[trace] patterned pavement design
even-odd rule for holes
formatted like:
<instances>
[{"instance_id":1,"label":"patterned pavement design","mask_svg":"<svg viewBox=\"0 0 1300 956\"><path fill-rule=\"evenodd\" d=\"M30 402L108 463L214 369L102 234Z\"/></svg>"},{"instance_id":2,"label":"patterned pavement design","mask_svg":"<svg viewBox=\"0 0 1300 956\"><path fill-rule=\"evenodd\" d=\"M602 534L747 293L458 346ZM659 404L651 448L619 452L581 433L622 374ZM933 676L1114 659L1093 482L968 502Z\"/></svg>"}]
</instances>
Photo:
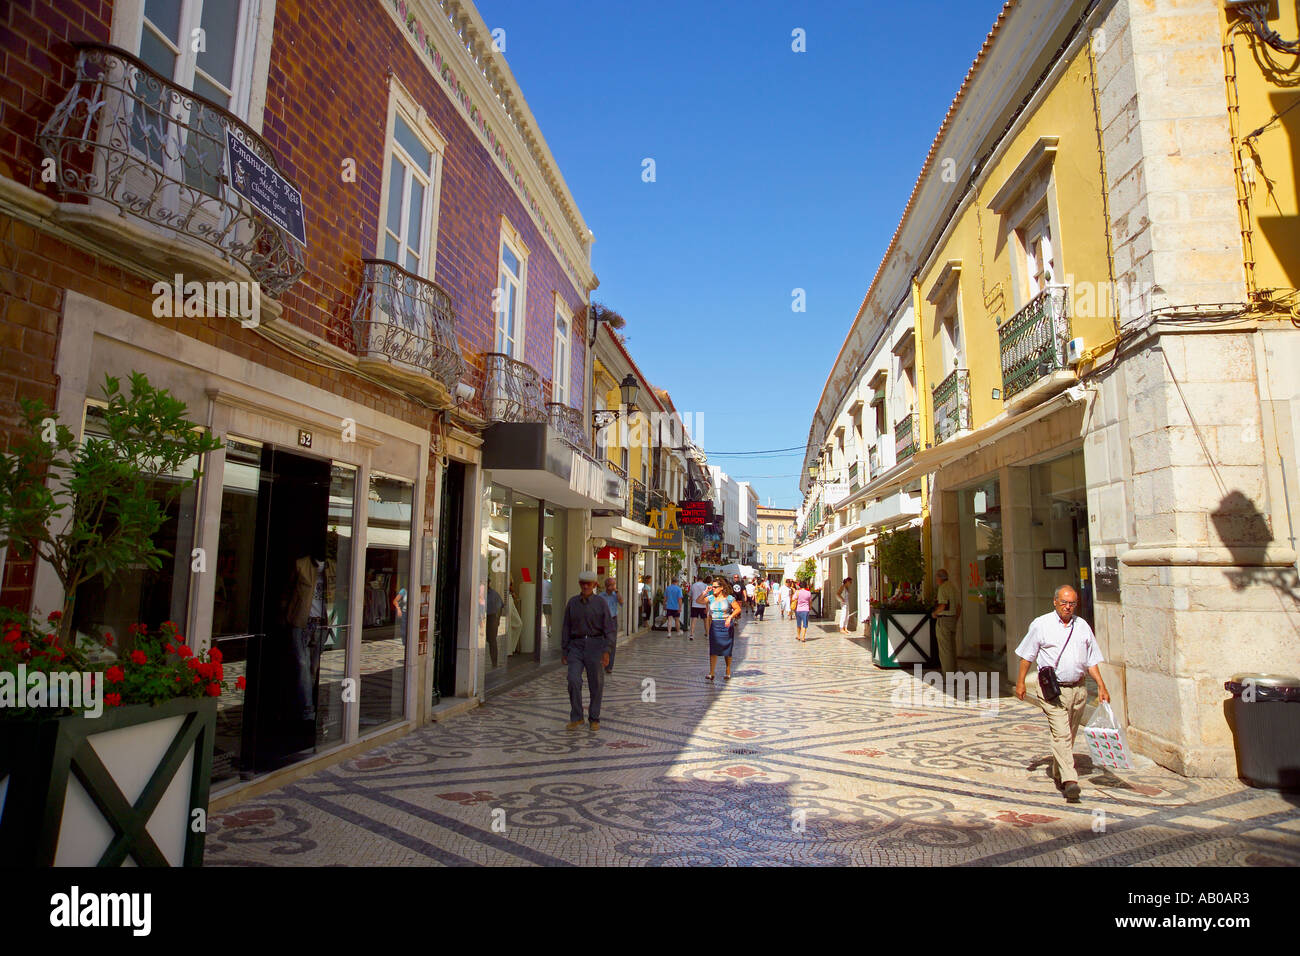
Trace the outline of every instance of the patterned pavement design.
<instances>
[{"instance_id":1,"label":"patterned pavement design","mask_svg":"<svg viewBox=\"0 0 1300 956\"><path fill-rule=\"evenodd\" d=\"M1049 777L1046 720L1035 706L1004 695L995 705L935 706L911 674L875 669L864 639L838 636L833 623L812 624L807 645L796 644L792 622L744 620L731 682L707 682L707 641L653 632L620 649L615 673L607 679L600 732L565 732L568 710L564 671L547 672L478 708L210 817L206 865L1099 865L1115 866L1300 865L1300 812L1295 799L1228 780L1185 779L1139 757L1134 772L1091 767L1082 733L1075 747L1084 801L1067 805Z\"/></svg>"}]
</instances>

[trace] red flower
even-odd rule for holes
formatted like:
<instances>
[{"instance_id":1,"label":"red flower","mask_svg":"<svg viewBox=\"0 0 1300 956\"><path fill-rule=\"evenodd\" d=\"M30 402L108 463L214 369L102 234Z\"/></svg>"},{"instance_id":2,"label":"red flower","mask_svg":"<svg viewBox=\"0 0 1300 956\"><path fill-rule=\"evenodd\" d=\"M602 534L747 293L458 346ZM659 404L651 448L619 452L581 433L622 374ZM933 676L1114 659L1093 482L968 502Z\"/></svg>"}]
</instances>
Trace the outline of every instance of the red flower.
<instances>
[{"instance_id":1,"label":"red flower","mask_svg":"<svg viewBox=\"0 0 1300 956\"><path fill-rule=\"evenodd\" d=\"M104 701L107 706L114 707L121 705L121 695L117 693L109 693L104 696Z\"/></svg>"},{"instance_id":2,"label":"red flower","mask_svg":"<svg viewBox=\"0 0 1300 956\"><path fill-rule=\"evenodd\" d=\"M30 643L23 641L18 641L12 645L14 649L17 653L22 653L26 651L30 648Z\"/></svg>"},{"instance_id":3,"label":"red flower","mask_svg":"<svg viewBox=\"0 0 1300 956\"><path fill-rule=\"evenodd\" d=\"M196 684L200 683L200 678L197 674L192 679L192 684Z\"/></svg>"},{"instance_id":4,"label":"red flower","mask_svg":"<svg viewBox=\"0 0 1300 956\"><path fill-rule=\"evenodd\" d=\"M60 610L56 610L49 613L47 617L47 621L52 623L58 621L62 618L63 614Z\"/></svg>"},{"instance_id":5,"label":"red flower","mask_svg":"<svg viewBox=\"0 0 1300 956\"><path fill-rule=\"evenodd\" d=\"M187 645L182 643L176 647L176 653L183 659L192 659L193 653L192 649Z\"/></svg>"},{"instance_id":6,"label":"red flower","mask_svg":"<svg viewBox=\"0 0 1300 956\"><path fill-rule=\"evenodd\" d=\"M18 641L21 635L19 629L15 628L5 633L3 641L11 644Z\"/></svg>"},{"instance_id":7,"label":"red flower","mask_svg":"<svg viewBox=\"0 0 1300 956\"><path fill-rule=\"evenodd\" d=\"M105 645L110 647L114 645L114 639L111 633L105 632L103 639Z\"/></svg>"},{"instance_id":8,"label":"red flower","mask_svg":"<svg viewBox=\"0 0 1300 956\"><path fill-rule=\"evenodd\" d=\"M45 641L48 644L52 644L56 643L58 637L57 632L53 632L46 636Z\"/></svg>"},{"instance_id":9,"label":"red flower","mask_svg":"<svg viewBox=\"0 0 1300 956\"><path fill-rule=\"evenodd\" d=\"M138 665L145 665L148 661L148 657L143 651L136 649L131 652L131 661Z\"/></svg>"},{"instance_id":10,"label":"red flower","mask_svg":"<svg viewBox=\"0 0 1300 956\"><path fill-rule=\"evenodd\" d=\"M118 683L124 680L125 676L124 672L120 666L114 665L105 672L105 679L110 683Z\"/></svg>"},{"instance_id":11,"label":"red flower","mask_svg":"<svg viewBox=\"0 0 1300 956\"><path fill-rule=\"evenodd\" d=\"M221 686L217 683L211 683L207 685L206 691L208 696L217 697L221 695Z\"/></svg>"},{"instance_id":12,"label":"red flower","mask_svg":"<svg viewBox=\"0 0 1300 956\"><path fill-rule=\"evenodd\" d=\"M147 632L147 628L142 624L138 623L132 623L127 626L130 634L135 635Z\"/></svg>"},{"instance_id":13,"label":"red flower","mask_svg":"<svg viewBox=\"0 0 1300 956\"><path fill-rule=\"evenodd\" d=\"M240 675L236 680L235 684L236 688L242 690L246 688L246 680L245 676Z\"/></svg>"},{"instance_id":14,"label":"red flower","mask_svg":"<svg viewBox=\"0 0 1300 956\"><path fill-rule=\"evenodd\" d=\"M221 652L218 648L213 647L209 652L209 659L214 663L220 664L223 660L223 656Z\"/></svg>"}]
</instances>

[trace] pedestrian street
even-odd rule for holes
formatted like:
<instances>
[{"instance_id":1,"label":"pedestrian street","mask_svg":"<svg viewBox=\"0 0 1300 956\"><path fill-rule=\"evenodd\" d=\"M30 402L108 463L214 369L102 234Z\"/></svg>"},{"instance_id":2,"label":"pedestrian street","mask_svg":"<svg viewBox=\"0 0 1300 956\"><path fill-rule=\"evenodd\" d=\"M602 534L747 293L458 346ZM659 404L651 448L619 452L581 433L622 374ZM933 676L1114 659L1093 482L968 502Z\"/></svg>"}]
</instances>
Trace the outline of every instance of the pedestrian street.
<instances>
[{"instance_id":1,"label":"pedestrian street","mask_svg":"<svg viewBox=\"0 0 1300 956\"><path fill-rule=\"evenodd\" d=\"M793 621L744 617L731 681L706 682L708 640L650 632L620 647L606 690L600 731L565 731L568 701L563 668L552 669L468 712L211 815L205 865L725 865L1300 866L1300 818L1293 800L1231 780L1185 779L1140 757L1139 770L1114 772L1091 766L1082 733L1076 746L1083 802L1068 805L1048 775L1049 746L1045 718L1031 703L1016 701L1005 678L996 705L935 706L911 675L874 668L861 631L845 639L830 621L813 621L806 646L795 642Z\"/></svg>"}]
</instances>

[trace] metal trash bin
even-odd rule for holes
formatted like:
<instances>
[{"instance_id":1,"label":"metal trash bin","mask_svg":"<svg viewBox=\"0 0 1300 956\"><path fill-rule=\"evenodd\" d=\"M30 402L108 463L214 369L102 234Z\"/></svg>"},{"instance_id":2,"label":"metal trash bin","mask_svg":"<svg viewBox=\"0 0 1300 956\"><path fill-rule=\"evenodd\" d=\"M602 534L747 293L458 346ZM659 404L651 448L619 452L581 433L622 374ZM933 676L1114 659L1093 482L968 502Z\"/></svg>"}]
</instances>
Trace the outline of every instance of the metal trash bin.
<instances>
[{"instance_id":1,"label":"metal trash bin","mask_svg":"<svg viewBox=\"0 0 1300 956\"><path fill-rule=\"evenodd\" d=\"M1289 791L1300 791L1300 678L1285 675L1237 674L1223 685L1234 696L1226 704L1229 722L1234 734L1239 776L1252 786Z\"/></svg>"}]
</instances>

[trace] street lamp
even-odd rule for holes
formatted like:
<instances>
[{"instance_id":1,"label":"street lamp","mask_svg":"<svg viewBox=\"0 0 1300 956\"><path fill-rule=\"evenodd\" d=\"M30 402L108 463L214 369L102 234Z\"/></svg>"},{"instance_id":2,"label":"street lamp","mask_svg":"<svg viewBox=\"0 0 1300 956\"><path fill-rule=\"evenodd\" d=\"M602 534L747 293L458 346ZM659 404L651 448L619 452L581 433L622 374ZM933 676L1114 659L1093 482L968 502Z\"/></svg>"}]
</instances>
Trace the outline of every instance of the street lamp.
<instances>
[{"instance_id":1,"label":"street lamp","mask_svg":"<svg viewBox=\"0 0 1300 956\"><path fill-rule=\"evenodd\" d=\"M619 385L621 405L627 408L630 417L633 411L637 410L636 405L639 389L635 376L629 372ZM593 411L593 427L598 430L605 427L620 417L620 411L616 409Z\"/></svg>"}]
</instances>

